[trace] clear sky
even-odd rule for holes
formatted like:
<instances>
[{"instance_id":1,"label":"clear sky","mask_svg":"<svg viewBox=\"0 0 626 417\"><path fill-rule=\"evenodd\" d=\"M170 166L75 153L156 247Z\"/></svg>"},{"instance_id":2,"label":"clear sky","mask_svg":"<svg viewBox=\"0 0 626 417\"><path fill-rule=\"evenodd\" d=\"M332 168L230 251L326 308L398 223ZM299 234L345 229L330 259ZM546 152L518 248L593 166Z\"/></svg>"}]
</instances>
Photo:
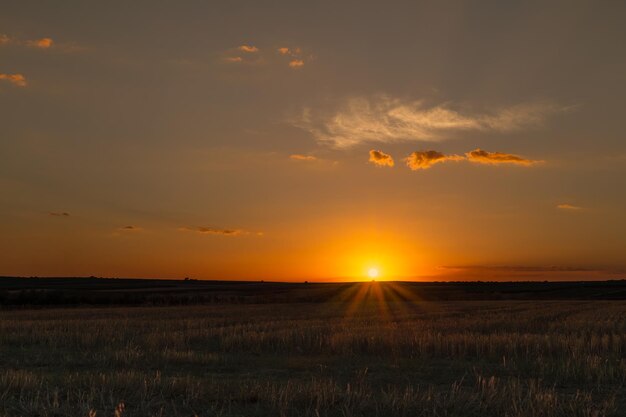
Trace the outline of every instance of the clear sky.
<instances>
[{"instance_id":1,"label":"clear sky","mask_svg":"<svg viewBox=\"0 0 626 417\"><path fill-rule=\"evenodd\" d=\"M312 280L363 279L373 267L382 279L611 279L626 277L626 138L624 133L626 84L626 3L614 1L443 2L319 1L136 1L16 1L3 3L0 24L0 275L158 277L168 278Z\"/></svg>"}]
</instances>

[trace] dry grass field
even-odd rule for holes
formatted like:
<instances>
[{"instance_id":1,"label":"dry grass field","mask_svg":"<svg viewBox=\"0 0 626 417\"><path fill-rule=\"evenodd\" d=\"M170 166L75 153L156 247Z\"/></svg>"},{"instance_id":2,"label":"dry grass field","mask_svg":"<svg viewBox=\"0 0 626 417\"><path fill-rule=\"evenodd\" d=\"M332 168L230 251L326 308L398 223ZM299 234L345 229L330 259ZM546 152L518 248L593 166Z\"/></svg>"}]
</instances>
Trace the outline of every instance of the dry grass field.
<instances>
[{"instance_id":1,"label":"dry grass field","mask_svg":"<svg viewBox=\"0 0 626 417\"><path fill-rule=\"evenodd\" d=\"M523 301L407 302L354 295L327 303L220 305L166 307L130 307L0 310L0 416L442 416L571 417L626 416L626 301ZM374 295L378 284L363 284Z\"/></svg>"}]
</instances>

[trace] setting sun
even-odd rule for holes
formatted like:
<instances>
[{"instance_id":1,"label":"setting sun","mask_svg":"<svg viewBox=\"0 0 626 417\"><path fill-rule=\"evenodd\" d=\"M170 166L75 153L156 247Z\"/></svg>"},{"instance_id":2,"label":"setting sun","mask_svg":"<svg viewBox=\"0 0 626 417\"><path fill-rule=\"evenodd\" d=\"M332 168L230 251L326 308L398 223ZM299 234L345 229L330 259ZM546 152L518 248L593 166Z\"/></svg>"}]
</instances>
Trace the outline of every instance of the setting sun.
<instances>
[{"instance_id":1,"label":"setting sun","mask_svg":"<svg viewBox=\"0 0 626 417\"><path fill-rule=\"evenodd\" d=\"M368 269L368 276L373 279L377 278L379 276L379 272L378 268L373 268L375 267Z\"/></svg>"}]
</instances>

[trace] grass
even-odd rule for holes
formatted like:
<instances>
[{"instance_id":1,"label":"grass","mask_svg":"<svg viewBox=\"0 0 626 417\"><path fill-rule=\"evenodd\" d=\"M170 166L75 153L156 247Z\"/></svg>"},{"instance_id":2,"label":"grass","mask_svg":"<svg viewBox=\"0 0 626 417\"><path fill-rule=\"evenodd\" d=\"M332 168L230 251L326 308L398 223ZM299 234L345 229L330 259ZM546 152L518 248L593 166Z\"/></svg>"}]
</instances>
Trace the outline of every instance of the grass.
<instances>
[{"instance_id":1,"label":"grass","mask_svg":"<svg viewBox=\"0 0 626 417\"><path fill-rule=\"evenodd\" d=\"M569 301L395 302L354 297L341 302L285 304L159 307L88 308L0 311L0 416L163 416L529 416L626 416L626 301Z\"/></svg>"}]
</instances>

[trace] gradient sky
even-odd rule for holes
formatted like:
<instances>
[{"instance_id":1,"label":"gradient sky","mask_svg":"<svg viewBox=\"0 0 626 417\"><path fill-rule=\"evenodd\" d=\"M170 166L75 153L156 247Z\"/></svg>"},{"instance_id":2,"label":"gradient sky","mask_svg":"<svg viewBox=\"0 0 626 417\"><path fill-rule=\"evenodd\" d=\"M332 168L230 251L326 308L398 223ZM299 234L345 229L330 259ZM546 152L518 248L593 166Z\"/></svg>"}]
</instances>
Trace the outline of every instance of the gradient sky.
<instances>
[{"instance_id":1,"label":"gradient sky","mask_svg":"<svg viewBox=\"0 0 626 417\"><path fill-rule=\"evenodd\" d=\"M609 1L455 2L134 1L130 2L22 1L3 4L0 23L0 275L158 277L169 278L299 280L364 279L369 268L377 267L385 279L613 279L626 277L626 139L624 135L626 84L626 3Z\"/></svg>"}]
</instances>

